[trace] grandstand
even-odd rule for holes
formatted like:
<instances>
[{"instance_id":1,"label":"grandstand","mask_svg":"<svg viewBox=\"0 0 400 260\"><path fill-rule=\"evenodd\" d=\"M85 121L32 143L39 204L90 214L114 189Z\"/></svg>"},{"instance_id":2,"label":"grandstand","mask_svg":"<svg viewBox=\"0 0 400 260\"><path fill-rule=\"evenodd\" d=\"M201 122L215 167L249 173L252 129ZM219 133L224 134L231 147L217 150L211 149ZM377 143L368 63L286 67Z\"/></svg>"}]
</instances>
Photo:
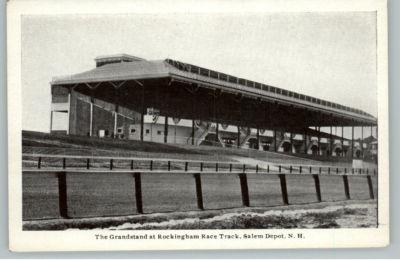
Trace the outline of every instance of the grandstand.
<instances>
[{"instance_id":1,"label":"grandstand","mask_svg":"<svg viewBox=\"0 0 400 260\"><path fill-rule=\"evenodd\" d=\"M56 78L51 82L52 100L50 132L105 138L113 138L164 143L200 145L205 144L223 147L234 147L305 155L360 158L368 147L363 141L364 128L369 126L372 138L373 127L377 133L376 118L364 111L290 91L169 59L158 61L148 61L128 54L96 57L96 68L87 72ZM343 127L351 127L353 136L349 139L344 137ZM354 140L354 127L361 127L362 137L358 140ZM333 135L332 127L341 128L341 135ZM329 128L329 132L322 132L320 128Z\"/></svg>"}]
</instances>

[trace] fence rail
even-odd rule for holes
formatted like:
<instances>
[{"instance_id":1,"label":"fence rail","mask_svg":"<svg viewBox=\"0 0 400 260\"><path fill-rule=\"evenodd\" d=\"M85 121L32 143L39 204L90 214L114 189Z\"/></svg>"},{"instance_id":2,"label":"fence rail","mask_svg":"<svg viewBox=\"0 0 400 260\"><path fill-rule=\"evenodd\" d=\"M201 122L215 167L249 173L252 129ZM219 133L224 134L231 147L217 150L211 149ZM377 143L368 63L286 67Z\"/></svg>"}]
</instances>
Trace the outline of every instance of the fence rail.
<instances>
[{"instance_id":1,"label":"fence rail","mask_svg":"<svg viewBox=\"0 0 400 260\"><path fill-rule=\"evenodd\" d=\"M312 173L325 174L356 175L377 175L376 168L357 168L343 167L324 165L294 164L287 164L265 163L253 165L230 161L213 161L195 160L177 159L155 158L122 157L102 156L85 156L63 155L33 154L22 154L23 158L37 158L35 159L37 169L41 169L45 158L61 159L62 163L58 166L46 167L53 171L61 168L63 169L72 168L79 173L79 166L73 165L67 165L67 159L71 159L84 161L86 170L92 169L97 167L91 166L91 162L95 162L100 160L108 162L109 169L115 171L116 161L126 161L130 162L130 171L155 172L175 172L179 173L183 172L200 171L200 172L207 171L224 172L235 173L239 172L244 173L267 173L314 174ZM147 168L134 168L134 162L139 162ZM30 172L42 172L31 168L27 168L23 171ZM166 164L162 164L157 168L155 168L154 162L161 162ZM172 164L179 169L171 169ZM240 172L233 167L241 167ZM161 165L165 167L160 169ZM190 166L192 169L188 170Z\"/></svg>"},{"instance_id":2,"label":"fence rail","mask_svg":"<svg viewBox=\"0 0 400 260\"><path fill-rule=\"evenodd\" d=\"M375 198L372 182L372 177L377 174L376 169L359 169L339 167L298 165L282 164L278 165L272 164L264 164L263 167L243 164L237 162L221 161L178 160L160 159L115 157L93 156L89 157L85 156L49 155L41 155L23 154L23 157L37 158L37 167L23 168L23 174L52 173L56 175L58 179L59 216L63 218L70 218L68 211L68 202L67 175L70 173L99 173L122 174L131 174L134 179L136 209L139 214L143 214L142 182L141 178L142 174L147 174L151 173L158 174L172 173L181 174L192 174L195 180L195 185L198 209L203 210L202 174L223 174L238 175L240 182L240 187L243 207L250 207L249 189L247 179L247 174L254 174L277 175L279 178L283 204L289 205L289 198L286 180L286 175L308 175L313 177L317 202L322 202L322 197L319 178L321 175L332 176L342 176L343 179L344 191L346 199L350 199L350 189L348 180L348 176L359 176L366 177L367 181L370 200ZM75 159L86 160L86 168L77 168L67 167L67 159ZM57 167L42 167L43 158L54 158L62 160L62 164ZM91 167L90 160L110 160L107 169ZM115 160L127 160L131 162L129 169L116 169ZM134 161L146 162L146 168L134 168ZM154 162L164 162L162 169L154 167ZM188 168L195 163L195 167ZM180 164L178 168L176 164Z\"/></svg>"}]
</instances>

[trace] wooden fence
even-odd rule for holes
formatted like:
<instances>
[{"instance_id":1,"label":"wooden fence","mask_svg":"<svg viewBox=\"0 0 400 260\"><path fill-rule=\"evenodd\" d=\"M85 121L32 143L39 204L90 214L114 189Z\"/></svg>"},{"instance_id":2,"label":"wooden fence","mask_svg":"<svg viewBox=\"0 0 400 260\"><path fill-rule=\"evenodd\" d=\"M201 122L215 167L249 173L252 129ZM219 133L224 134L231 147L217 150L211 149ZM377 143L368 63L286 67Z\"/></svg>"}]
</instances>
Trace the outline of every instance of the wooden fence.
<instances>
[{"instance_id":1,"label":"wooden fence","mask_svg":"<svg viewBox=\"0 0 400 260\"><path fill-rule=\"evenodd\" d=\"M253 174L278 175L280 181L280 185L283 203L289 205L289 199L286 181L286 175L311 175L314 181L316 197L318 202L322 201L319 175L343 176L344 192L346 199L350 199L350 192L348 176L366 176L370 199L374 199L374 193L372 181L372 176L377 175L376 169L370 169L366 168L362 169L317 165L262 164L262 167L258 165L250 165L227 161L209 161L148 158L109 157L99 156L72 156L66 155L28 154L23 154L23 159L28 160L28 158L34 159L36 163L36 167L23 168L23 174L53 173L58 177L59 211L60 217L65 218L71 218L68 214L68 204L67 173L103 173L122 174L131 173L134 179L136 206L137 213L143 214L142 183L141 178L142 174L153 173L157 173L162 174L169 173L192 174L195 180L195 185L198 209L204 210L201 174L237 174L239 178L243 206L248 207L250 206L249 190L247 180L247 174ZM46 159L57 160L61 163L56 167L43 167ZM116 168L116 161L125 161L130 162L128 168ZM102 167L95 167L90 163L96 161L102 161ZM85 167L80 167L76 165L76 161L85 161ZM107 162L107 168L104 167L104 162ZM69 160L73 162L71 165L68 164ZM158 163L156 168L154 163Z\"/></svg>"}]
</instances>

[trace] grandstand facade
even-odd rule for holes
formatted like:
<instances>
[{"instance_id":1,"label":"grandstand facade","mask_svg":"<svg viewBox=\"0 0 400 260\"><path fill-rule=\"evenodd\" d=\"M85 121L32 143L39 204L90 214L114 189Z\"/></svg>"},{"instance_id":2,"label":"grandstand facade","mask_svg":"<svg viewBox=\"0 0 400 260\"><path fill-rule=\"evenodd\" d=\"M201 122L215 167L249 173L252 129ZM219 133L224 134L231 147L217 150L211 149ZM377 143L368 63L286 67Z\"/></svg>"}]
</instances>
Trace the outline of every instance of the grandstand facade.
<instances>
[{"instance_id":1,"label":"grandstand facade","mask_svg":"<svg viewBox=\"0 0 400 260\"><path fill-rule=\"evenodd\" d=\"M86 72L53 79L51 83L52 101L50 131L76 135L94 136L102 138L116 138L157 142L199 145L205 144L229 147L236 147L283 152L333 156L361 157L369 146L363 138L354 141L354 127L361 127L363 133L364 127L371 127L371 137L374 127L377 132L377 119L363 111L298 93L248 80L169 59L156 61L148 61L128 54L96 57L96 68ZM343 137L343 127L352 127L352 139L347 139ZM319 131L322 127L330 129L329 133ZM333 135L333 128L338 129L341 134Z\"/></svg>"}]
</instances>

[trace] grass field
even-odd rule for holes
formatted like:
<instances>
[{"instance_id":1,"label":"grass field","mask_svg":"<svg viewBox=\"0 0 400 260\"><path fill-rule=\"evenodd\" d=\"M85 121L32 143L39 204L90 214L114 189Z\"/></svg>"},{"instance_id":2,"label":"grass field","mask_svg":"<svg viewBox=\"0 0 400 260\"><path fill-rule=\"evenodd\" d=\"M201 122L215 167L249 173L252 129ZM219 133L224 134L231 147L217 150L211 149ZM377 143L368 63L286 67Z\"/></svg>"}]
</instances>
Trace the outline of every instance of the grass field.
<instances>
[{"instance_id":1,"label":"grass field","mask_svg":"<svg viewBox=\"0 0 400 260\"><path fill-rule=\"evenodd\" d=\"M76 174L72 173L67 176L69 213L72 217L111 216L136 214L134 179L131 174L108 174L104 173ZM175 174L142 174L142 181L144 213L197 210L197 205L193 175ZM58 190L57 179L54 174L23 175L23 219L58 218ZM237 175L217 174L202 174L204 205L206 209L218 209L238 207L242 207L239 179ZM279 179L276 175L248 175L248 181L251 206L267 206L282 205L282 200ZM316 202L315 186L311 175L293 175L287 177L287 181L289 197L289 202L295 204ZM320 176L321 188L323 201L336 201L345 199L342 176ZM369 195L366 177L354 176L349 176L350 191L352 199L368 199ZM376 192L376 176L373 181Z\"/></svg>"},{"instance_id":2,"label":"grass field","mask_svg":"<svg viewBox=\"0 0 400 260\"><path fill-rule=\"evenodd\" d=\"M157 158L162 158L213 161L217 160L224 161L231 161L233 157L246 157L273 163L289 163L298 164L329 165L334 164L338 166L351 166L351 162L345 158L320 156L314 159L298 157L294 155L248 149L227 148L208 146L198 146L171 144L164 144L148 142L142 142L134 140L125 140L105 139L93 137L91 138L79 136L52 135L43 133L23 131L23 153L32 154L50 154L73 155L103 156L126 157ZM28 163L24 166L33 166Z\"/></svg>"}]
</instances>

